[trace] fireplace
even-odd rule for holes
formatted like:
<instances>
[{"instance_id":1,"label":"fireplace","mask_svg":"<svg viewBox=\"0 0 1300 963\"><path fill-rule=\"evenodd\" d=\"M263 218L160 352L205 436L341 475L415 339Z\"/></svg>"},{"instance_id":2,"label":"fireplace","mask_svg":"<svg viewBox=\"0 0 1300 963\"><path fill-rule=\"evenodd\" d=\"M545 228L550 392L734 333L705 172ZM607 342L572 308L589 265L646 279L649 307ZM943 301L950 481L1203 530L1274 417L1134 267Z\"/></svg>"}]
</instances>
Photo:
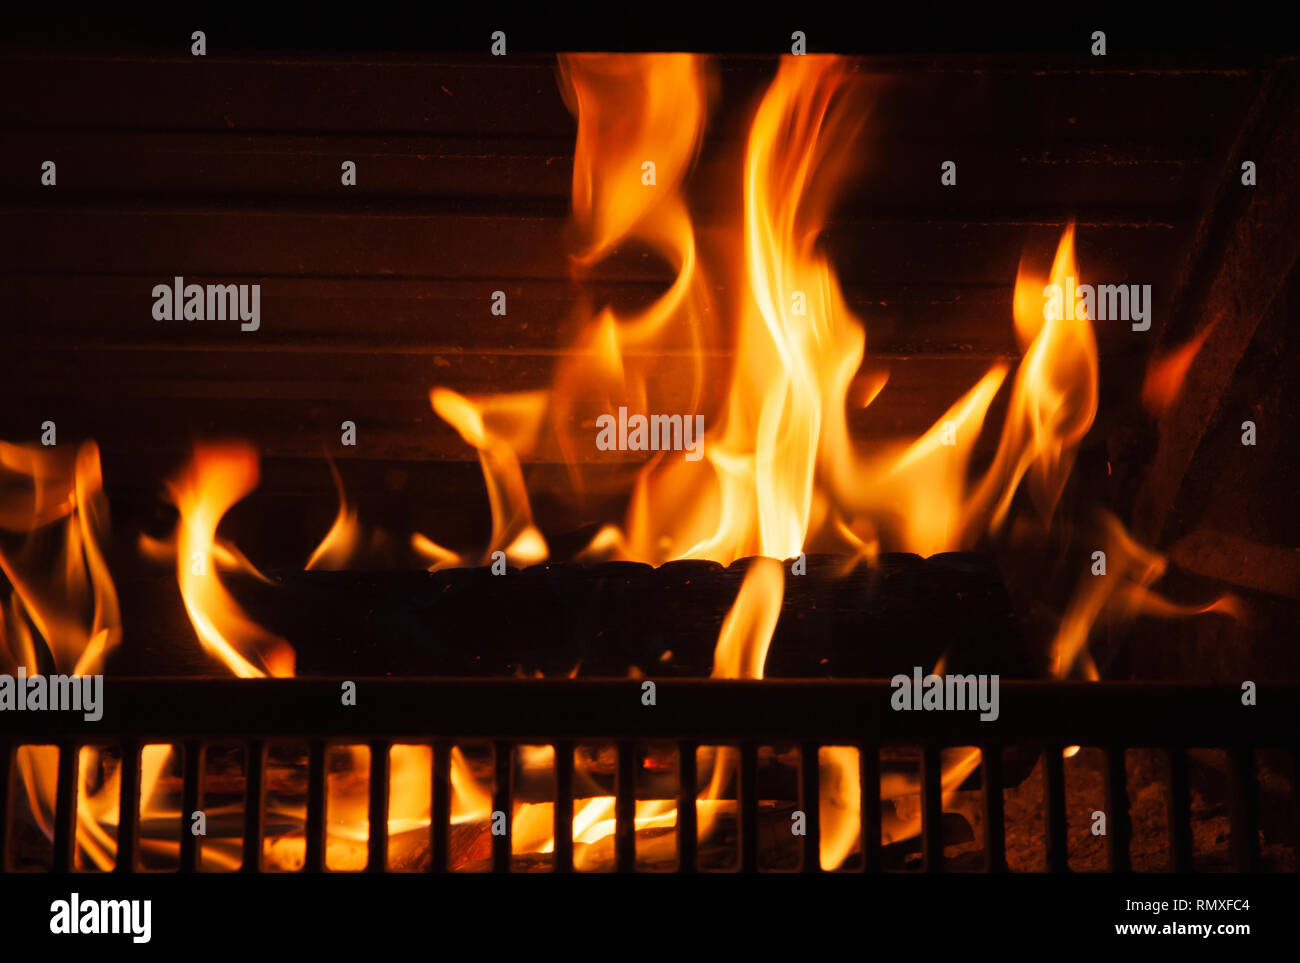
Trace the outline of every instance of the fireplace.
<instances>
[{"instance_id":1,"label":"fireplace","mask_svg":"<svg viewBox=\"0 0 1300 963\"><path fill-rule=\"evenodd\" d=\"M1300 74L1293 59L946 53L846 56L638 54L378 55L72 51L7 51L0 72L33 96L9 106L5 376L0 383L0 673L0 773L0 870L104 879L157 871L194 877L761 873L852 875L1296 871L1299 563L1288 497L1299 190L1288 176L1300 142ZM97 703L77 679L103 676Z\"/></svg>"},{"instance_id":2,"label":"fireplace","mask_svg":"<svg viewBox=\"0 0 1300 963\"><path fill-rule=\"evenodd\" d=\"M663 683L661 695L674 713L643 712L638 682L609 680L372 679L358 683L368 711L341 715L331 710L339 689L335 681L121 680L122 699L101 723L56 724L42 734L58 744L59 776L51 865L65 871L94 844L77 840L78 747L117 748L121 807L113 862L120 873L149 868L150 856L140 850L144 819L155 823L146 839L154 864L168 848L159 807L141 807L142 746L169 746L177 757L171 788L194 813L228 790L232 747L240 757L242 804L225 813L228 835L182 833L172 812L171 871L367 870L372 872L679 871L725 868L747 871L1066 870L1277 870L1288 864L1273 839L1279 822L1277 790L1276 757L1254 751L1287 727L1297 705L1295 686L1266 687L1260 717L1242 717L1214 686L1184 684L1017 682L1006 685L1001 708L1014 721L990 739L977 720L884 711L891 689L880 682L784 680L765 683L686 680ZM468 769L458 745L488 747L490 808L530 825L542 799L554 844L545 854L518 852L509 833L490 833L490 812L454 819L453 755ZM705 794L695 766L677 766L665 784L662 760L697 758L701 746L728 747L738 763L724 830L699 836ZM1117 816L1092 853L1068 808L1096 792L1080 766L1068 796L1065 783L1071 743L1105 748L1098 807ZM984 838L972 848L963 805L943 790L945 752L964 743L980 751L976 797ZM875 786L846 828L839 807L822 800L826 748L851 746L861 786ZM394 792L409 790L409 781L389 778L418 748L428 756L421 793L433 812L414 832L394 817ZM287 810L267 804L270 792L286 793L296 763L303 800L290 857L268 837L267 819L286 819ZM907 832L887 785L902 769L911 745L921 773L917 835ZM584 842L573 814L594 802L614 825L596 847ZM822 833L853 834L866 841L846 863L826 864ZM330 808L360 803L368 830L353 839L328 822ZM1167 756L1168 771L1153 779L1132 749L1158 746ZM1041 806L1041 853L1025 843L1026 799ZM554 750L545 783L521 752L544 744ZM776 832L794 811L806 816L805 832L783 847ZM1140 799L1163 788L1164 827L1152 826ZM332 764L330 748L366 752L361 772ZM658 827L644 806L671 803L683 817ZM782 785L779 745L793 746L798 757ZM614 749L607 761L574 749L604 744ZM1221 769L1227 778L1216 801L1211 777ZM1042 786L1023 790L1030 764ZM1223 747L1219 764L1201 747Z\"/></svg>"}]
</instances>

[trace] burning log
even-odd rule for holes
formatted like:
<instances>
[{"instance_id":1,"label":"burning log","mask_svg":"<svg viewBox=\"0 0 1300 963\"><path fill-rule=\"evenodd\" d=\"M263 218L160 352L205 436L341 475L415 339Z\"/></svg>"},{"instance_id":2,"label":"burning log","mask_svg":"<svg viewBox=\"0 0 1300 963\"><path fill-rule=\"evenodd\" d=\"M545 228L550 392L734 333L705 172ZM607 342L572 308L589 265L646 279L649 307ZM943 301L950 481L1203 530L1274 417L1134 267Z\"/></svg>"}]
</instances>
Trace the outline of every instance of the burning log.
<instances>
[{"instance_id":1,"label":"burning log","mask_svg":"<svg viewBox=\"0 0 1300 963\"><path fill-rule=\"evenodd\" d=\"M701 676L709 673L720 628L752 560L742 559L727 567L708 561L677 561L655 568L639 563L543 564L494 576L488 568L422 572L295 572L270 585L230 576L227 584L252 616L295 648L301 675L412 674L483 676L521 674L604 676ZM888 677L920 665L928 671L945 654L947 669L1032 677L1045 674L1045 659L1022 636L997 571L984 556L950 552L925 559L910 554L885 554L844 571L845 558L810 555L803 575L786 574L783 606L765 670L773 677ZM115 671L222 672L199 651L190 625L173 582L160 578L122 584L123 606L133 627ZM130 620L133 608L149 616Z\"/></svg>"}]
</instances>

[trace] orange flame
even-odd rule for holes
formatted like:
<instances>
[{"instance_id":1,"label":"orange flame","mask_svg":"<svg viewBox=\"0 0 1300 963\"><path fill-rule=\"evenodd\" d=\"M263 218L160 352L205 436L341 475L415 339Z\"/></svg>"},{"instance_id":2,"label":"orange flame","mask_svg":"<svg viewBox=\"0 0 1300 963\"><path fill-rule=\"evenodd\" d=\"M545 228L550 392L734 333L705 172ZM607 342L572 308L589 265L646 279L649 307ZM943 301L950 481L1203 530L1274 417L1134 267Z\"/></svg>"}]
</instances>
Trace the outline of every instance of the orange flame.
<instances>
[{"instance_id":1,"label":"orange flame","mask_svg":"<svg viewBox=\"0 0 1300 963\"><path fill-rule=\"evenodd\" d=\"M103 493L98 447L87 441L72 456L56 449L45 450L0 443L0 477L6 485L0 497L0 529L28 535L20 551L12 556L0 551L0 568L12 589L7 617L0 620L0 641L5 641L13 666L24 665L32 672L44 672L51 663L56 670L80 675L101 672L105 656L120 642L122 629L116 592L101 549L109 530L107 500ZM43 579L35 574L46 558L42 551L55 541L63 543L53 576ZM9 494L10 487L22 488L24 480L33 486L30 500L20 492Z\"/></svg>"},{"instance_id":2,"label":"orange flame","mask_svg":"<svg viewBox=\"0 0 1300 963\"><path fill-rule=\"evenodd\" d=\"M339 510L334 522L326 535L311 554L304 568L308 570L316 569L337 570L345 568L356 552L360 536L357 511L348 504L341 477L332 459L329 463L339 502Z\"/></svg>"},{"instance_id":3,"label":"orange flame","mask_svg":"<svg viewBox=\"0 0 1300 963\"><path fill-rule=\"evenodd\" d=\"M1217 317L1181 346L1160 357L1153 359L1148 368L1141 395L1143 404L1152 415L1158 415L1168 408L1180 393L1192 363L1217 323Z\"/></svg>"},{"instance_id":4,"label":"orange flame","mask_svg":"<svg viewBox=\"0 0 1300 963\"><path fill-rule=\"evenodd\" d=\"M1044 313L1044 280L1022 269L1015 291L1015 327L1025 354L1014 379L1009 410L992 465L968 494L965 474L988 409L1008 373L998 362L917 439L862 453L849 437L847 404L868 405L888 385L877 372L857 383L865 359L866 331L848 309L819 237L835 194L850 170L850 150L862 113L842 109L850 95L844 63L829 57L786 57L753 117L743 167L743 216L728 263L740 267L729 380L714 409L700 381L706 368L710 303L680 185L695 155L704 122L704 73L699 58L675 55L627 58L573 56L561 59L561 83L579 126L575 159L574 223L585 242L576 262L585 266L627 240L646 243L677 270L673 286L643 313L625 318L608 308L596 313L557 372L550 401L560 445L576 477L581 477L576 451L595 414L625 405L631 410L709 413L705 458L696 462L660 453L640 467L623 527L605 525L588 546L587 557L621 557L658 564L674 558L709 558L725 563L757 555L718 639L714 676L760 679L784 593L779 559L793 557L818 535L871 559L882 530L905 548L927 554L966 546L1003 523L1024 477L1044 519L1050 518L1080 442L1096 412L1097 351L1091 325L1082 314ZM480 451L494 512L493 546L507 545L513 518L531 522L514 448L484 429L483 413L502 396L475 403L437 388L434 407ZM843 792L823 837L823 862L838 866L857 840L852 802ZM685 380L650 379L647 357L676 352L681 344L695 363ZM719 750L702 803L702 828L711 822L735 754ZM827 786L850 783L850 752L829 750L821 763ZM1049 280L1060 285L1076 274L1071 226L1062 239ZM950 761L943 783L951 791L978 761L978 753ZM583 822L587 836L610 820L612 799L600 799ZM644 179L645 162L654 159L660 179L651 187ZM889 831L915 833L917 826L904 820Z\"/></svg>"},{"instance_id":5,"label":"orange flame","mask_svg":"<svg viewBox=\"0 0 1300 963\"><path fill-rule=\"evenodd\" d=\"M527 565L545 560L548 553L546 542L534 523L519 461L519 451L531 448L545 409L545 394L536 392L492 397L475 401L444 388L434 388L429 398L435 412L457 430L465 441L477 449L489 495L493 526L491 540L484 560L489 560L494 552L502 551L509 561ZM417 536L413 546L435 560L435 568L447 561L451 553L422 536Z\"/></svg>"},{"instance_id":6,"label":"orange flame","mask_svg":"<svg viewBox=\"0 0 1300 963\"><path fill-rule=\"evenodd\" d=\"M1059 677L1067 677L1080 668L1091 678L1098 678L1086 648L1089 634L1095 625L1130 620L1141 614L1175 617L1214 612L1236 618L1244 616L1244 608L1235 595L1227 594L1205 605L1186 605L1172 602L1147 588L1164 574L1167 563L1164 557L1137 543L1111 514L1102 512L1105 572L1098 569L1081 577L1079 588L1061 620L1053 645L1053 671Z\"/></svg>"},{"instance_id":7,"label":"orange flame","mask_svg":"<svg viewBox=\"0 0 1300 963\"><path fill-rule=\"evenodd\" d=\"M264 579L247 560L217 543L216 530L226 512L256 487L258 479L258 455L246 442L197 445L193 458L179 476L168 483L168 490L179 512L176 554L177 576L184 604L202 645L240 678L293 676L294 653L285 640L273 635L249 618L219 580L217 562L234 563L251 574Z\"/></svg>"},{"instance_id":8,"label":"orange flame","mask_svg":"<svg viewBox=\"0 0 1300 963\"><path fill-rule=\"evenodd\" d=\"M29 674L70 673L75 676L102 674L107 656L121 642L122 630L117 594L101 548L109 534L109 518L97 445L87 440L72 454L56 448L40 449L0 443L0 528L27 536L19 551L11 556L0 550L0 568L11 589L7 605L0 609L0 668L9 673L22 666ZM117 783L113 782L91 788L88 762L79 768L76 837L78 853L102 868L111 867L116 846L106 827L117 824ZM52 839L58 764L57 752L27 746L16 753L16 768L26 793L28 806L43 834ZM55 566L46 565L51 548L58 550ZM82 753L95 759L100 750L88 746ZM152 784L141 784L147 805ZM30 497L23 491L30 484Z\"/></svg>"},{"instance_id":9,"label":"orange flame","mask_svg":"<svg viewBox=\"0 0 1300 963\"><path fill-rule=\"evenodd\" d=\"M967 512L968 542L983 526L995 531L1005 522L1011 501L1022 479L1028 474L1030 494L1045 524L1050 520L1073 465L1078 446L1094 421L1098 402L1098 352L1093 328L1080 305L1055 305L1052 296L1063 297L1063 291L1079 287L1079 273L1074 254L1074 224L1065 229L1047 280L1034 276L1022 264L1016 283L1013 305L1017 336L1025 353L1015 376L1008 412L994 460L976 490Z\"/></svg>"}]
</instances>

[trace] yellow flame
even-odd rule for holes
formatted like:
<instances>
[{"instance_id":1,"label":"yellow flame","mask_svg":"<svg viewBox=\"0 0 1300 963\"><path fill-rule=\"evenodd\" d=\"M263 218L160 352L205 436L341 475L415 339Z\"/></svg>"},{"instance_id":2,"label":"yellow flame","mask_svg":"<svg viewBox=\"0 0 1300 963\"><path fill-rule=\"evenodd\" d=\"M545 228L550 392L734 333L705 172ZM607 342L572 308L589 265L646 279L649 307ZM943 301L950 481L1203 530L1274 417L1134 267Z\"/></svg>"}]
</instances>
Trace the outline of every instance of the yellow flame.
<instances>
[{"instance_id":1,"label":"yellow flame","mask_svg":"<svg viewBox=\"0 0 1300 963\"><path fill-rule=\"evenodd\" d=\"M220 581L217 570L216 531L222 517L234 505L254 489L258 481L258 456L250 444L236 442L198 445L189 464L167 486L179 514L176 560L178 582L185 607L202 645L240 678L293 675L294 653L285 640L275 636L250 619Z\"/></svg>"},{"instance_id":2,"label":"yellow flame","mask_svg":"<svg viewBox=\"0 0 1300 963\"><path fill-rule=\"evenodd\" d=\"M527 565L543 561L548 553L546 542L534 523L517 452L530 448L545 409L545 393L537 392L497 396L476 401L445 388L434 388L429 396L434 411L457 430L465 441L477 449L488 491L493 527L486 559L501 550L511 562ZM426 538L414 544L436 558L446 551Z\"/></svg>"},{"instance_id":3,"label":"yellow flame","mask_svg":"<svg viewBox=\"0 0 1300 963\"><path fill-rule=\"evenodd\" d=\"M1060 304L1059 309L1051 299L1053 290L1063 300L1081 284L1074 251L1074 225L1070 224L1062 235L1048 280L1034 275L1022 262L1013 300L1016 329L1024 354L1015 376L1007 414L994 460L976 490L967 511L968 541L984 529L997 530L1005 522L1011 502L1023 478L1028 476L1030 494L1045 524L1050 520L1072 467L1079 444L1093 423L1098 403L1098 355L1094 331L1081 305Z\"/></svg>"}]
</instances>

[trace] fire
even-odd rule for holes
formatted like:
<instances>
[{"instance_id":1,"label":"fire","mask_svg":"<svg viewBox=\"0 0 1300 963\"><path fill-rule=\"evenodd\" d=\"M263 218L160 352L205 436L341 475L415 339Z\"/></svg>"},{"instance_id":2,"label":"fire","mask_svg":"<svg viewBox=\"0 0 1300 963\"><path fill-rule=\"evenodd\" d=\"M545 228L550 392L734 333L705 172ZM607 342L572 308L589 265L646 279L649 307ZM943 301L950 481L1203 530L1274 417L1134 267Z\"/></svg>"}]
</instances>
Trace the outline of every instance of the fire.
<instances>
[{"instance_id":1,"label":"fire","mask_svg":"<svg viewBox=\"0 0 1300 963\"><path fill-rule=\"evenodd\" d=\"M345 568L357 550L360 534L357 511L348 504L341 477L332 459L330 465L331 474L338 494L339 510L333 525L311 555L304 567L308 570L317 569L336 570Z\"/></svg>"},{"instance_id":2,"label":"fire","mask_svg":"<svg viewBox=\"0 0 1300 963\"><path fill-rule=\"evenodd\" d=\"M1022 264L1013 299L1016 334L1024 353L1015 377L1007 416L994 460L976 490L967 511L967 544L985 527L996 531L1005 521L1013 498L1022 480L1028 475L1030 495L1045 525L1050 521L1072 466L1079 445L1094 421L1098 402L1098 352L1092 325L1082 310L1064 311L1054 307L1049 293L1076 284L1079 274L1074 251L1074 228L1071 223L1063 234L1047 280L1035 276Z\"/></svg>"},{"instance_id":3,"label":"fire","mask_svg":"<svg viewBox=\"0 0 1300 963\"><path fill-rule=\"evenodd\" d=\"M218 577L218 564L235 567L266 580L239 552L216 540L217 525L229 509L258 485L258 459L256 451L245 443L199 445L186 469L167 486L181 517L177 529L176 565L178 581L184 603L201 643L239 677L293 676L294 653L287 643L251 620L225 588Z\"/></svg>"},{"instance_id":4,"label":"fire","mask_svg":"<svg viewBox=\"0 0 1300 963\"><path fill-rule=\"evenodd\" d=\"M116 592L101 549L109 530L107 499L104 495L98 448L93 442L85 442L74 454L18 446L0 442L0 481L0 529L27 536L21 548L12 555L0 550L0 568L12 588L8 611L0 622L0 642L6 642L7 652L0 652L12 666L25 665L33 674L49 666L80 675L101 672L106 655L120 642L122 629ZM60 559L48 578L40 578L44 551L54 547ZM30 500L20 489L31 484Z\"/></svg>"},{"instance_id":5,"label":"fire","mask_svg":"<svg viewBox=\"0 0 1300 963\"><path fill-rule=\"evenodd\" d=\"M753 118L742 171L743 214L724 262L741 267L730 329L732 363L726 391L715 400L698 386L707 351L698 346L685 384L650 385L640 355L649 347L669 348L683 330L700 346L705 308L695 235L678 193L682 160L693 157L702 118L701 67L694 58L566 58L562 60L562 83L579 123L574 182L574 222L589 242L576 259L583 266L628 238L650 243L678 272L672 288L642 315L624 319L608 308L595 314L552 385L555 423L570 464L589 422L572 414L627 405L630 410L705 411L709 423L704 461L654 457L639 470L624 524L603 526L587 550L588 557L619 557L658 564L674 558L708 558L725 563L757 554L718 639L713 676L760 679L784 593L780 560L798 555L813 538L826 539L871 558L883 534L901 548L925 554L968 547L1002 528L1023 481L1044 525L1049 523L1098 404L1098 351L1087 315L1050 309L1049 286L1079 283L1072 225L1066 227L1047 278L1023 266L1016 280L1013 321L1022 352L994 456L981 478L968 485L968 467L987 412L1009 371L997 362L919 438L864 452L849 438L848 403L869 404L888 384L877 374L860 383L867 333L845 302L819 237L836 192L849 170L849 150L862 113L842 109L850 99L844 64L832 57L786 57ZM832 805L822 839L822 865L838 867L856 845L858 797L842 788L854 782L855 750L828 746L821 759L822 784ZM700 805L702 832L722 810L720 795L736 760L725 748L702 760L713 771ZM635 176L639 160L657 154L670 158L669 177L652 192ZM978 751L948 756L942 784L949 793L979 764ZM663 85L673 85L684 108L670 140L662 132ZM885 830L894 840L920 831L917 819L888 821ZM917 791L913 781L900 779L885 788L887 796ZM605 826L613 800L599 800L597 825ZM638 825L649 807L638 803Z\"/></svg>"},{"instance_id":6,"label":"fire","mask_svg":"<svg viewBox=\"0 0 1300 963\"><path fill-rule=\"evenodd\" d=\"M1217 318L1204 327L1184 344L1151 362L1142 389L1142 402L1151 414L1158 415L1170 406L1180 393L1193 361L1217 323Z\"/></svg>"},{"instance_id":7,"label":"fire","mask_svg":"<svg viewBox=\"0 0 1300 963\"><path fill-rule=\"evenodd\" d=\"M1094 625L1131 620L1141 614L1175 617L1214 612L1236 618L1243 617L1244 611L1238 599L1230 593L1204 605L1185 605L1171 602L1148 588L1164 574L1167 563L1164 557L1136 542L1117 519L1108 513L1101 513L1106 570L1103 577L1093 574L1081 576L1079 587L1062 619L1052 646L1054 674L1063 678L1079 670L1093 679L1099 677L1086 650L1088 636Z\"/></svg>"},{"instance_id":8,"label":"fire","mask_svg":"<svg viewBox=\"0 0 1300 963\"><path fill-rule=\"evenodd\" d=\"M259 473L257 452L250 446L240 443L198 445L190 462L167 486L180 515L174 545L178 584L188 613L200 642L240 678L294 675L294 654L287 642L252 621L220 582L218 568L236 569L264 581L268 581L236 547L216 537L217 527L228 509L256 488ZM369 823L367 786L356 778L331 779L328 788L327 864L331 869L354 870L366 866ZM389 830L395 836L410 832L413 825L430 825L428 761L425 747L397 745L391 751ZM335 522L306 564L307 569L344 566L360 542L356 513L349 507L338 471L331 465L340 505ZM286 870L302 866L305 855L305 841L301 829L266 838L263 855L270 866ZM368 771L369 749L363 746L341 746L343 774L353 776ZM290 805L267 811L302 828L306 822L305 808ZM204 848L204 860L229 869L236 864L217 843ZM453 783L463 789L471 780L458 753L453 759ZM171 760L168 752L157 763L159 769ZM145 770L141 785L151 776ZM465 814L453 810L453 819Z\"/></svg>"},{"instance_id":9,"label":"fire","mask_svg":"<svg viewBox=\"0 0 1300 963\"><path fill-rule=\"evenodd\" d=\"M543 561L548 553L546 542L534 523L519 461L519 451L531 449L544 410L545 396L537 392L483 399L478 403L447 389L435 388L429 396L433 409L459 432L464 440L477 449L488 489L493 525L491 540L484 561L490 560L495 552L503 552L508 560L525 565ZM413 542L416 549L434 561L434 568L455 563L456 555L418 534Z\"/></svg>"},{"instance_id":10,"label":"fire","mask_svg":"<svg viewBox=\"0 0 1300 963\"><path fill-rule=\"evenodd\" d=\"M1084 313L1058 310L1049 292L1079 283L1072 224L1065 227L1046 276L1023 263L1015 280L1012 321L1021 355L1016 365L996 361L970 386L956 386L944 412L922 434L865 448L851 436L847 414L889 391L889 379L868 357L868 331L845 300L822 235L838 193L850 173L868 93L837 57L786 57L756 108L736 174L739 212L718 230L696 232L683 190L705 135L711 75L706 59L686 53L638 56L574 55L560 58L559 85L577 121L572 202L575 277L624 248L644 249L670 268L670 286L641 310L581 304L579 335L559 361L549 390L467 396L440 384L429 391L430 407L478 455L493 521L486 552L462 552L415 533L410 545L434 569L499 560L527 566L548 558L550 549L533 516L523 465L553 435L580 497L594 484L586 469L599 417L617 411L682 413L705 424L703 459L658 451L615 482L631 494L621 523L607 519L580 557L591 559L752 561L716 642L712 678L761 680L785 594L784 562L816 545L833 546L853 562L888 548L928 554L971 548L1005 529L1022 490L1045 527L1051 524L1082 442L1098 411L1099 358L1093 326ZM16 499L0 492L0 529L61 543L60 565L51 579L33 579L23 556L0 553L0 567L13 589L0 624L0 655L18 664L96 672L122 636L117 601L100 546L108 528L97 450L89 443L72 458L0 443L0 467L31 488ZM180 519L170 544L141 540L145 553L174 562L180 594L202 647L240 679L293 676L295 655L288 643L249 618L221 580L223 569L267 580L235 546L217 537L221 519L259 483L257 451L247 443L203 444L167 487ZM1199 608L1172 604L1150 590L1166 564L1106 516L1107 579L1084 577L1062 620L1053 648L1057 676L1098 675L1086 649L1093 625L1142 613L1238 612L1230 596ZM347 766L330 768L327 862L332 869L363 868L368 834L367 747L341 746ZM818 759L823 806L821 864L839 868L859 846L858 750L828 745ZM431 825L428 747L398 745L391 754L390 839L410 842ZM102 868L115 858L116 775L94 788L85 779L97 759L83 758L78 834L79 849ZM735 751L720 747L678 764L695 767L703 789L695 805L702 836L736 814L725 793L737 766ZM572 829L578 868L608 865L615 822L613 796L593 794L576 800ZM460 747L451 752L451 823L461 828L490 821L494 795ZM361 541L358 517L331 462L340 505L335 522L305 563L308 569L344 568ZM512 849L516 853L554 853L553 802L524 802L513 812ZM1154 410L1170 403L1209 329L1151 370L1143 397ZM55 765L29 746L18 754L24 785L46 832L52 823ZM303 807L284 802L274 815L301 827L266 839L266 859L277 868L301 867ZM156 789L172 760L170 746L144 753L143 811L175 819ZM636 802L637 830L668 830L679 815L671 799ZM952 793L980 763L978 750L956 750L944 754L943 792ZM890 841L919 833L920 814L889 806L882 829ZM518 747L517 764L532 773L554 769L554 748ZM890 772L881 784L882 798L901 799L919 792L918 780ZM986 430L987 412L1010 378L1005 421ZM971 479L973 455L986 434L993 458ZM233 866L224 849L205 845L205 861Z\"/></svg>"},{"instance_id":11,"label":"fire","mask_svg":"<svg viewBox=\"0 0 1300 963\"><path fill-rule=\"evenodd\" d=\"M0 529L25 536L17 552L0 551L0 569L12 590L0 615L0 670L11 674L21 667L29 674L62 673L80 676L103 673L106 659L122 640L122 629L117 594L103 554L110 526L97 445L87 441L74 451L30 448L0 442ZM92 789L88 776L100 750L86 747L79 767L76 833L79 855L104 868L112 866L116 843L104 827L116 824L118 795L115 780ZM58 758L55 748L26 746L16 753L16 770L26 791L28 806L43 833L52 838Z\"/></svg>"}]
</instances>

